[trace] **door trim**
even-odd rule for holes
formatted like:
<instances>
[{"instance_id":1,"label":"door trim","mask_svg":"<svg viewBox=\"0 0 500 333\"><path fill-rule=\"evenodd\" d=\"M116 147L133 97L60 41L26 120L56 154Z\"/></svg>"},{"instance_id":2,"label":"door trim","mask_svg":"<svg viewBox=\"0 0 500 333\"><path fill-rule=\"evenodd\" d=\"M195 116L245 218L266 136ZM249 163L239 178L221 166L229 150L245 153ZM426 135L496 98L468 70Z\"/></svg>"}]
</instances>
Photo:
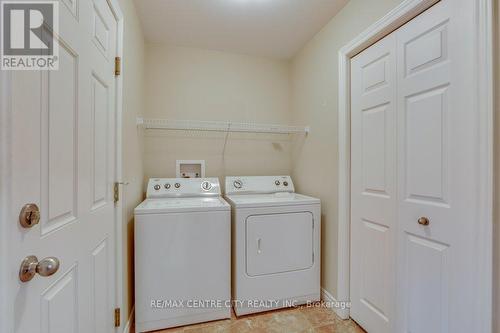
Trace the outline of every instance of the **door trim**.
<instances>
[{"instance_id":1,"label":"door trim","mask_svg":"<svg viewBox=\"0 0 500 333\"><path fill-rule=\"evenodd\" d=\"M481 280L477 287L478 293L477 303L474 307L476 314L478 332L490 332L492 321L492 254L493 198L493 134L494 97L493 86L493 0L475 0L475 42L477 46L476 61L476 79L475 103L479 112L479 142L481 146L477 156L480 169L478 229L475 238L479 247L478 251L481 255L478 259L477 270ZM440 0L406 0L339 50L338 57L339 82L338 123L339 158L338 213L338 254L337 299L341 301L350 301L349 283L350 261L350 105L350 59L362 51L426 10ZM335 309L340 318L349 319L349 309Z\"/></svg>"},{"instance_id":2,"label":"door trim","mask_svg":"<svg viewBox=\"0 0 500 333\"><path fill-rule=\"evenodd\" d=\"M11 173L11 126L11 72L0 70L0 186L0 253L3 253L0 257L0 331L5 332L12 332L14 327L13 316L13 307L9 305L10 295L8 286L9 278L8 270L9 266L9 262L8 258L10 258L8 249L9 221L11 205L9 193L11 193L12 180Z\"/></svg>"},{"instance_id":3,"label":"door trim","mask_svg":"<svg viewBox=\"0 0 500 333\"><path fill-rule=\"evenodd\" d=\"M123 214L123 200L119 200L115 205L115 259L116 261L114 266L115 272L115 308L121 308L120 315L120 323L124 323L125 319L129 318L129 313L126 313L126 305L122 303L124 298L123 291L123 280L122 276L123 266L123 232L123 225L126 224L126 214ZM124 72L122 67L120 75L115 76L115 105L116 109L115 134L116 135L115 142L115 164L115 178L112 183L119 182L123 182L123 147L122 143L123 115L123 78ZM115 56L119 57L123 59L124 17L120 6L118 0L106 0L117 23L117 31ZM114 332L122 332L121 327L116 327ZM120 189L119 197L123 199L123 189ZM121 64L123 67L123 60Z\"/></svg>"}]
</instances>

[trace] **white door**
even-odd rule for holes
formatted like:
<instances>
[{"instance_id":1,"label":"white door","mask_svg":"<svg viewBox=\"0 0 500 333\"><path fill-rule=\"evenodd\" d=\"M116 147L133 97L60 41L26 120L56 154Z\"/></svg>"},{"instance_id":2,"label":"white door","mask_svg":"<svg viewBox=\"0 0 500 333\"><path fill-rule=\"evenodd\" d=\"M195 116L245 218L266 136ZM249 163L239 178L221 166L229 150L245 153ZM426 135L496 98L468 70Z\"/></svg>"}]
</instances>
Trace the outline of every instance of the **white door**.
<instances>
[{"instance_id":1,"label":"white door","mask_svg":"<svg viewBox=\"0 0 500 333\"><path fill-rule=\"evenodd\" d=\"M396 40L393 33L352 59L351 68L352 72L351 137L351 268L350 276L351 300L351 317L370 332L391 333L394 323L395 288L396 206L396 166L395 161L396 145L395 141L396 83Z\"/></svg>"},{"instance_id":2,"label":"white door","mask_svg":"<svg viewBox=\"0 0 500 333\"><path fill-rule=\"evenodd\" d=\"M114 332L113 312L115 299L115 256L113 184L115 176L115 135L116 129L114 59L116 48L116 22L106 0L84 1L62 1L60 3L59 70L46 72L32 71L12 72L11 116L12 124L11 164L12 180L8 225L9 235L6 247L9 257L8 301L10 305L13 332L24 333ZM36 256L40 262L47 257L57 257L61 266L52 276L44 277L37 273L29 282L21 282L18 274L22 260L29 255ZM41 218L39 223L29 228L22 228L19 222L19 213L26 203L34 203L39 207Z\"/></svg>"},{"instance_id":3,"label":"white door","mask_svg":"<svg viewBox=\"0 0 500 333\"><path fill-rule=\"evenodd\" d=\"M479 148L477 127L478 113L474 108L474 62L473 21L474 1L466 0L442 1L407 24L397 31L398 91L398 253L399 258L398 297L399 321L398 332L427 333L474 332L476 328L472 326L475 314L475 266L478 250L475 246L474 229L477 216L478 173L476 167Z\"/></svg>"},{"instance_id":4,"label":"white door","mask_svg":"<svg viewBox=\"0 0 500 333\"><path fill-rule=\"evenodd\" d=\"M479 148L477 127L478 115L473 108L475 87L469 87L474 77L473 0L443 0L438 3L356 57L352 61L352 154L351 287L352 303L351 316L370 332L402 332L423 333L474 332L476 298L474 294L476 282L474 269L478 251L474 229L478 208L477 152Z\"/></svg>"}]
</instances>

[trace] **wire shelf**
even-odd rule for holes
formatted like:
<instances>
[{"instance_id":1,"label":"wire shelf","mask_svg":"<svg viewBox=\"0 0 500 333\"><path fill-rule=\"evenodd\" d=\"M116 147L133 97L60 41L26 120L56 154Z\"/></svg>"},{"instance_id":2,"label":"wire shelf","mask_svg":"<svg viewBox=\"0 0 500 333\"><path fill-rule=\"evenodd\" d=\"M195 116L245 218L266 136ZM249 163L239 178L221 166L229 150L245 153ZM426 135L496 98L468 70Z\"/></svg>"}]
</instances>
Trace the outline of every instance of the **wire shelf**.
<instances>
[{"instance_id":1,"label":"wire shelf","mask_svg":"<svg viewBox=\"0 0 500 333\"><path fill-rule=\"evenodd\" d=\"M180 120L156 119L137 118L137 125L147 129L179 130L196 131L232 132L261 133L284 134L290 134L309 133L309 127L272 124L253 123L245 122L219 121L202 121Z\"/></svg>"}]
</instances>

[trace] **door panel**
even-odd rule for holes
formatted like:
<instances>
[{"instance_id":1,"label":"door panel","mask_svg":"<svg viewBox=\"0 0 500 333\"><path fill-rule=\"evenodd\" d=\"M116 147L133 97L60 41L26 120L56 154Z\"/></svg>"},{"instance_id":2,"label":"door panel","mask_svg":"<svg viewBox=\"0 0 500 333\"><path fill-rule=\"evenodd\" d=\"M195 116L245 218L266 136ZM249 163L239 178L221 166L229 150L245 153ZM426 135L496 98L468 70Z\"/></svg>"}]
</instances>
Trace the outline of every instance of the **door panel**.
<instances>
[{"instance_id":1,"label":"door panel","mask_svg":"<svg viewBox=\"0 0 500 333\"><path fill-rule=\"evenodd\" d=\"M109 44L110 43L109 38L109 30L108 25L102 14L102 9L97 3L93 9L93 41L96 46L103 54L107 58L109 58L109 53L110 49Z\"/></svg>"},{"instance_id":2,"label":"door panel","mask_svg":"<svg viewBox=\"0 0 500 333\"><path fill-rule=\"evenodd\" d=\"M77 210L78 156L78 139L77 135L78 103L76 88L78 84L77 63L78 54L59 38L60 51L59 56L59 70L42 73L41 129L42 135L41 149L42 155L41 165L42 185L41 208L42 216L41 225L42 235L46 234L76 220L77 216Z\"/></svg>"},{"instance_id":3,"label":"door panel","mask_svg":"<svg viewBox=\"0 0 500 333\"><path fill-rule=\"evenodd\" d=\"M362 111L363 148L362 155L362 164L371 166L363 169L363 181L365 193L370 193L374 194L387 195L386 186L386 158L385 154L386 146L386 141L384 136L386 123L386 115L388 103Z\"/></svg>"},{"instance_id":4,"label":"door panel","mask_svg":"<svg viewBox=\"0 0 500 333\"><path fill-rule=\"evenodd\" d=\"M408 332L447 332L448 306L448 290L447 286L449 275L448 250L450 246L424 238L409 234L406 234L406 247L407 255L406 260L408 297L408 316L407 320L408 326L412 328Z\"/></svg>"},{"instance_id":5,"label":"door panel","mask_svg":"<svg viewBox=\"0 0 500 333\"><path fill-rule=\"evenodd\" d=\"M398 67L406 70L398 72L398 153L399 157L398 178L399 193L398 204L398 247L399 265L398 302L400 311L398 331L419 333L438 332L473 332L473 317L464 304L474 304L474 251L474 222L477 210L476 183L477 116L473 108L473 92L468 82L473 80L473 38L469 36L474 31L472 19L473 1L453 1L443 0L396 31L397 41ZM430 221L429 225L418 224L419 217L426 217Z\"/></svg>"},{"instance_id":6,"label":"door panel","mask_svg":"<svg viewBox=\"0 0 500 333\"><path fill-rule=\"evenodd\" d=\"M77 268L75 264L67 273L62 276L50 286L42 293L41 315L41 333L65 333L67 332L74 333L78 332L78 309L77 272ZM60 315L64 312L64 316Z\"/></svg>"},{"instance_id":7,"label":"door panel","mask_svg":"<svg viewBox=\"0 0 500 333\"><path fill-rule=\"evenodd\" d=\"M395 249L395 206L396 202L395 185L395 107L396 97L395 80L396 76L395 61L395 51L396 41L394 36L390 35L352 59L351 66L352 73L351 154L352 163L351 182L351 317L359 323L369 332L388 332L392 330L394 318Z\"/></svg>"},{"instance_id":8,"label":"door panel","mask_svg":"<svg viewBox=\"0 0 500 333\"><path fill-rule=\"evenodd\" d=\"M60 0L61 4L65 5L69 13L70 13L75 17L73 18L78 19L78 9L79 1L77 0Z\"/></svg>"},{"instance_id":9,"label":"door panel","mask_svg":"<svg viewBox=\"0 0 500 333\"><path fill-rule=\"evenodd\" d=\"M447 152L449 143L447 134L448 92L448 86L446 85L412 95L406 99L405 115L406 119L405 130L405 150L406 158L404 162L406 166L406 200L420 200L447 204L448 180L447 170L448 166Z\"/></svg>"},{"instance_id":10,"label":"door panel","mask_svg":"<svg viewBox=\"0 0 500 333\"><path fill-rule=\"evenodd\" d=\"M428 69L448 59L448 47L447 43L448 27L448 21L446 20L432 27L427 27L421 34L406 42L404 46L404 50L405 62L404 67L406 77Z\"/></svg>"},{"instance_id":11,"label":"door panel","mask_svg":"<svg viewBox=\"0 0 500 333\"><path fill-rule=\"evenodd\" d=\"M261 215L252 215L247 218L246 223L246 271L249 276L255 276L280 273L310 268L313 263L313 216L311 212L302 212L298 213L292 213Z\"/></svg>"},{"instance_id":12,"label":"door panel","mask_svg":"<svg viewBox=\"0 0 500 333\"><path fill-rule=\"evenodd\" d=\"M385 280L388 272L384 270L388 267L388 257L391 253L387 253L387 244L391 244L391 230L386 226L367 220L363 220L362 237L365 241L362 254L363 259L362 264L366 273L362 277L360 296L361 295L360 301L361 305L367 308L386 322L389 322L390 300L387 296L387 288L379 288L387 283Z\"/></svg>"},{"instance_id":13,"label":"door panel","mask_svg":"<svg viewBox=\"0 0 500 333\"><path fill-rule=\"evenodd\" d=\"M94 332L107 332L107 326L110 301L107 296L109 288L113 286L109 284L109 270L114 267L110 266L108 250L109 251L113 249L108 249L108 239L104 239L92 252L92 265L91 269L92 275L92 302L93 316L92 321L94 324Z\"/></svg>"},{"instance_id":14,"label":"door panel","mask_svg":"<svg viewBox=\"0 0 500 333\"><path fill-rule=\"evenodd\" d=\"M93 73L92 76L92 97L91 101L92 105L93 147L93 154L92 158L93 162L93 202L92 209L96 209L106 204L106 199L109 197L108 192L109 188L108 169L108 148L109 118L107 110L109 102L108 93L108 87L100 77Z\"/></svg>"},{"instance_id":15,"label":"door panel","mask_svg":"<svg viewBox=\"0 0 500 333\"><path fill-rule=\"evenodd\" d=\"M14 315L14 333L58 332L114 332L115 280L115 241L114 237L115 207L112 196L116 164L115 136L116 132L115 103L114 54L116 48L116 22L106 0L85 1L65 0L59 5L59 69L55 71L20 71L12 73L12 177L13 187L8 250L12 255L9 268L11 279L9 287ZM36 255L39 261L52 255L60 260L59 270L50 277L35 276L30 282L21 283L18 278L20 263L27 255ZM41 219L39 224L27 229L19 226L19 212L26 203L35 203L40 207ZM93 41L94 10L99 7L102 23L106 26L107 50L105 55Z\"/></svg>"}]
</instances>

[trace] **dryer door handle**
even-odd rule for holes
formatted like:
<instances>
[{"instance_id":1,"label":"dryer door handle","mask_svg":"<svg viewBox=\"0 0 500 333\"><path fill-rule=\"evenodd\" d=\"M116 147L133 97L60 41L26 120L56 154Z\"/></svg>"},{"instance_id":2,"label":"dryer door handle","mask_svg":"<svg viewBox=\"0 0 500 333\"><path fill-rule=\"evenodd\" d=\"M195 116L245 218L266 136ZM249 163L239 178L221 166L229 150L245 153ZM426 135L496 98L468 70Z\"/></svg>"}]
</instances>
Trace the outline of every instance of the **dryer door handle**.
<instances>
[{"instance_id":1,"label":"dryer door handle","mask_svg":"<svg viewBox=\"0 0 500 333\"><path fill-rule=\"evenodd\" d=\"M262 253L261 246L261 238L257 238L257 253L260 254Z\"/></svg>"}]
</instances>

